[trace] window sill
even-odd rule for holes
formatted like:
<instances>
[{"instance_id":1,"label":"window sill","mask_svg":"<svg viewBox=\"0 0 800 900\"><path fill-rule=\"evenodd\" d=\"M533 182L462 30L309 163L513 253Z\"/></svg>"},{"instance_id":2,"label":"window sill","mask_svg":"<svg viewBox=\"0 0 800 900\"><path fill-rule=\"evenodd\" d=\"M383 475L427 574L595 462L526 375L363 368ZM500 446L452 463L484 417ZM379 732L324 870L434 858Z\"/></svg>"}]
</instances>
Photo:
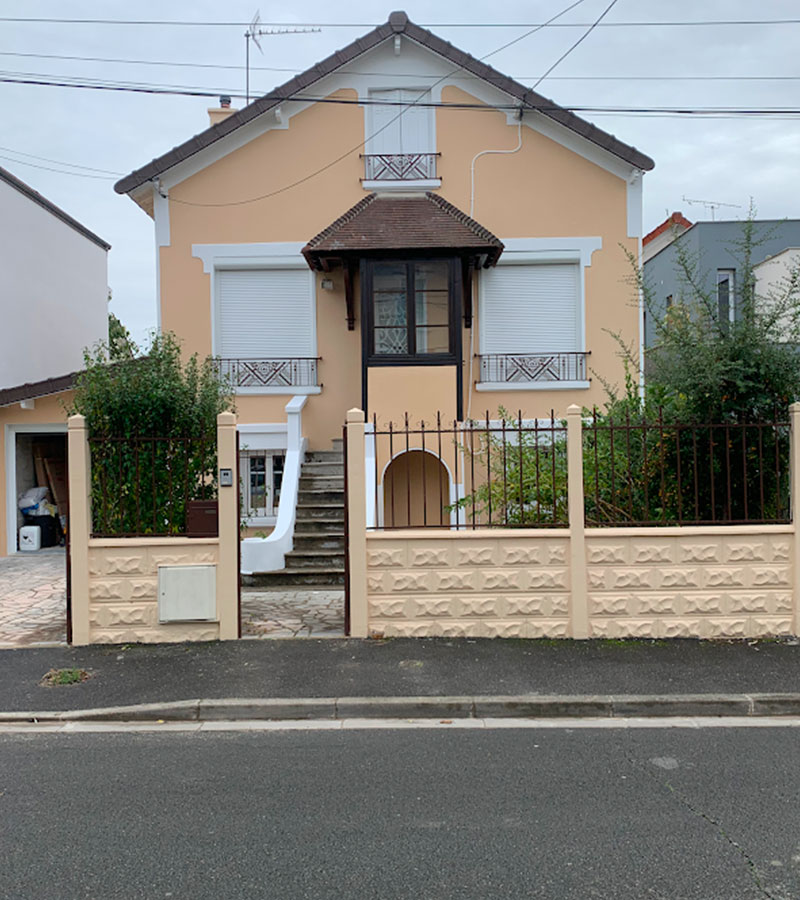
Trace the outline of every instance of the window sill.
<instances>
[{"instance_id":1,"label":"window sill","mask_svg":"<svg viewBox=\"0 0 800 900\"><path fill-rule=\"evenodd\" d=\"M591 385L590 381L539 381L535 382L482 382L475 385L477 391L482 392L521 391L572 390L589 389Z\"/></svg>"},{"instance_id":2,"label":"window sill","mask_svg":"<svg viewBox=\"0 0 800 900\"><path fill-rule=\"evenodd\" d=\"M406 191L429 190L441 187L441 178L434 179L385 180L362 180L362 186L365 190L373 192Z\"/></svg>"},{"instance_id":3,"label":"window sill","mask_svg":"<svg viewBox=\"0 0 800 900\"><path fill-rule=\"evenodd\" d=\"M235 388L235 394L240 395L313 395L321 394L322 386L283 386L279 387L273 386L246 386Z\"/></svg>"}]
</instances>

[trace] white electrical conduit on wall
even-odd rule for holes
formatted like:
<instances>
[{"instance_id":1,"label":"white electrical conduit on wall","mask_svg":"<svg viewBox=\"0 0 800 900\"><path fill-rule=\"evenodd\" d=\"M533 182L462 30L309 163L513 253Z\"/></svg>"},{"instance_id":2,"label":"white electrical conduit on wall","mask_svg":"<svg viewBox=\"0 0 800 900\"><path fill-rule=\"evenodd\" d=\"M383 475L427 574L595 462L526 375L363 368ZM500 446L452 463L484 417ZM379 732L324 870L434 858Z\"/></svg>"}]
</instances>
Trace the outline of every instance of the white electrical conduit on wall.
<instances>
[{"instance_id":1,"label":"white electrical conduit on wall","mask_svg":"<svg viewBox=\"0 0 800 900\"><path fill-rule=\"evenodd\" d=\"M471 179L470 202L469 212L470 218L474 218L475 194L475 166L478 159L483 156L493 154L509 155L518 152L522 145L522 134L521 130L522 120L522 108L517 111L518 121L518 137L517 146L512 149L504 149L498 150L492 149L480 151L472 158L470 175ZM470 330L469 373L467 420L471 419L471 408L474 384L474 345L475 323L478 311L477 303L473 302L472 326Z\"/></svg>"}]
</instances>

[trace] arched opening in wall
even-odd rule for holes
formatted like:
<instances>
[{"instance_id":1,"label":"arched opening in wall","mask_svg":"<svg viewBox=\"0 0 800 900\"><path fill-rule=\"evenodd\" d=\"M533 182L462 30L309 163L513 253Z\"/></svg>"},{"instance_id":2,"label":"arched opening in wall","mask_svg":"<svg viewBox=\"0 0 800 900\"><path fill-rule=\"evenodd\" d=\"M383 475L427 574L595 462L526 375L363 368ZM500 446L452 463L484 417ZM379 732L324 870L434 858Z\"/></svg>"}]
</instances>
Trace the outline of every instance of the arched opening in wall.
<instances>
[{"instance_id":1,"label":"arched opening in wall","mask_svg":"<svg viewBox=\"0 0 800 900\"><path fill-rule=\"evenodd\" d=\"M383 478L383 526L387 528L401 527L450 526L450 477L447 469L440 459L431 452L413 449L404 452L393 459L386 468Z\"/></svg>"}]
</instances>

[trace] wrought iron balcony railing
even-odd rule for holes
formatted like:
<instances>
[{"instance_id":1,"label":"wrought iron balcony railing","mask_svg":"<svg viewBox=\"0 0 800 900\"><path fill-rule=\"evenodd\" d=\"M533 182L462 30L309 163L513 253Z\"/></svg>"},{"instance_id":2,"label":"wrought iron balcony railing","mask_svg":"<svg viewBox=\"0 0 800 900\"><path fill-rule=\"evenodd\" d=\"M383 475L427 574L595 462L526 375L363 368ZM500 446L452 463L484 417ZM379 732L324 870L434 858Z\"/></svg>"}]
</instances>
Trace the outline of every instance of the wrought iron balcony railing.
<instances>
[{"instance_id":1,"label":"wrought iron balcony railing","mask_svg":"<svg viewBox=\"0 0 800 900\"><path fill-rule=\"evenodd\" d=\"M402 153L398 154L370 154L362 155L365 165L365 181L394 181L427 180L436 179L438 153Z\"/></svg>"},{"instance_id":2,"label":"wrought iron balcony railing","mask_svg":"<svg viewBox=\"0 0 800 900\"><path fill-rule=\"evenodd\" d=\"M318 358L272 358L266 359L250 358L218 359L219 370L222 376L229 380L233 388L254 387L312 387L318 385Z\"/></svg>"},{"instance_id":3,"label":"wrought iron balcony railing","mask_svg":"<svg viewBox=\"0 0 800 900\"><path fill-rule=\"evenodd\" d=\"M497 383L519 383L581 381L587 381L587 360L588 352L556 352L554 353L508 354L486 354L480 356L480 382Z\"/></svg>"}]
</instances>

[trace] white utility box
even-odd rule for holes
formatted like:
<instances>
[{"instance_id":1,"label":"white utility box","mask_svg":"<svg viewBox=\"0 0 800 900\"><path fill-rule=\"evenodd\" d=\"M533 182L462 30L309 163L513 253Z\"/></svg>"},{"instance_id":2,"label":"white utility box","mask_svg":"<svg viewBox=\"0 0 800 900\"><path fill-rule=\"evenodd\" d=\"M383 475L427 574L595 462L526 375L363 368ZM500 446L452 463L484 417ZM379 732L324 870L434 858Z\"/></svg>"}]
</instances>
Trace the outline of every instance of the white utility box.
<instances>
[{"instance_id":1,"label":"white utility box","mask_svg":"<svg viewBox=\"0 0 800 900\"><path fill-rule=\"evenodd\" d=\"M158 610L160 623L197 621L216 621L216 565L174 565L176 566L158 566Z\"/></svg>"},{"instance_id":2,"label":"white utility box","mask_svg":"<svg viewBox=\"0 0 800 900\"><path fill-rule=\"evenodd\" d=\"M21 526L19 530L19 551L38 551L41 547L41 530L40 526Z\"/></svg>"}]
</instances>

